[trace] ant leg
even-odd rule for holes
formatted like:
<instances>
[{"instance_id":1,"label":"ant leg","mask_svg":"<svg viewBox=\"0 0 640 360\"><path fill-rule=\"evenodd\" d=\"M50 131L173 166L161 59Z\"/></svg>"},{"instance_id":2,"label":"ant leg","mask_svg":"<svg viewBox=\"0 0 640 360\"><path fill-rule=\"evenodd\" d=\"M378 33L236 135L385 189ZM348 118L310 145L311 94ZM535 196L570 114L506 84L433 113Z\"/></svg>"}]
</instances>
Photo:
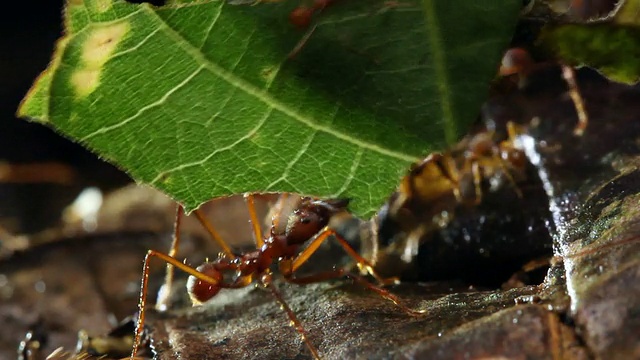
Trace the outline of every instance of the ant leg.
<instances>
[{"instance_id":1,"label":"ant leg","mask_svg":"<svg viewBox=\"0 0 640 360\"><path fill-rule=\"evenodd\" d=\"M482 189L481 184L482 186L482 178L480 169L479 165L477 161L473 161L472 168L473 181L474 185L475 197L474 203L475 205L479 205L481 203L483 195Z\"/></svg>"},{"instance_id":2,"label":"ant leg","mask_svg":"<svg viewBox=\"0 0 640 360\"><path fill-rule=\"evenodd\" d=\"M575 73L572 67L565 65L561 65L562 69L562 74L564 79L567 83L569 87L569 93L572 100L574 104L578 117L578 123L574 129L574 136L582 136L588 125L588 118L583 99L580 94L579 89L576 82Z\"/></svg>"},{"instance_id":3,"label":"ant leg","mask_svg":"<svg viewBox=\"0 0 640 360\"><path fill-rule=\"evenodd\" d=\"M286 271L288 269L281 269L286 281L296 284L301 285L326 281L343 277L350 279L357 282L366 288L376 293L382 297L390 301L407 313L413 316L417 316L425 314L427 310L415 310L410 308L403 304L399 298L387 290L375 285L371 283L361 276L349 272L343 269L336 269L329 271L322 272L317 274L296 278L292 270Z\"/></svg>"},{"instance_id":4,"label":"ant leg","mask_svg":"<svg viewBox=\"0 0 640 360\"><path fill-rule=\"evenodd\" d=\"M404 177L401 183L399 192L402 194L408 194L404 197L409 198L418 194L418 198L425 199L435 198L446 192L452 191L457 202L462 202L460 191L459 179L455 165L451 163L451 159L447 156L437 153L433 153L419 163L413 166L408 175Z\"/></svg>"},{"instance_id":5,"label":"ant leg","mask_svg":"<svg viewBox=\"0 0 640 360\"><path fill-rule=\"evenodd\" d=\"M453 175L451 169L455 169L455 165L451 166L451 161L448 157L438 154L440 156L434 158L434 162L443 177L447 179L451 185L454 196L458 202L462 202L462 196L460 192L460 179ZM450 163L442 163L446 161Z\"/></svg>"},{"instance_id":6,"label":"ant leg","mask_svg":"<svg viewBox=\"0 0 640 360\"><path fill-rule=\"evenodd\" d=\"M318 351L308 338L306 332L304 328L277 288L274 284L273 286L271 274L266 274L259 280L263 285L268 288L286 313L290 321L290 324L295 327L296 330L300 335L303 341L311 353L314 359L322 359L319 355Z\"/></svg>"},{"instance_id":7,"label":"ant leg","mask_svg":"<svg viewBox=\"0 0 640 360\"><path fill-rule=\"evenodd\" d=\"M144 325L146 312L147 293L148 287L149 267L150 261L152 257L157 257L166 262L193 276L202 281L212 284L219 285L219 280L202 273L195 269L183 263L172 257L150 249L145 256L139 302L139 309L137 322L134 337L132 352L130 358L133 360L140 346L142 338L142 333L144 329Z\"/></svg>"},{"instance_id":8,"label":"ant leg","mask_svg":"<svg viewBox=\"0 0 640 360\"><path fill-rule=\"evenodd\" d=\"M361 271L365 271L375 278L382 285L397 284L400 280L396 277L384 278L380 277L374 269L372 263L367 260L358 254L345 239L334 230L327 227L325 227L309 244L291 263L291 272L295 271L308 260L311 255L317 250L324 240L331 236L335 238L349 256L350 256L355 260L358 267Z\"/></svg>"},{"instance_id":9,"label":"ant leg","mask_svg":"<svg viewBox=\"0 0 640 360\"><path fill-rule=\"evenodd\" d=\"M314 24L311 28L307 30L305 34L303 36L295 46L289 53L287 56L288 59L292 59L296 57L297 55L308 41L311 36L314 32L317 27L317 24Z\"/></svg>"},{"instance_id":10,"label":"ant leg","mask_svg":"<svg viewBox=\"0 0 640 360\"><path fill-rule=\"evenodd\" d=\"M230 247L222 238L204 216L200 209L195 209L194 212L197 218L212 238L222 249L226 256L231 259L235 259L237 257L232 251Z\"/></svg>"},{"instance_id":11,"label":"ant leg","mask_svg":"<svg viewBox=\"0 0 640 360\"><path fill-rule=\"evenodd\" d=\"M155 307L159 311L167 311L169 299L170 298L174 275L174 266L167 262L165 280L159 292ZM171 246L168 255L173 258L176 256L180 241L180 230L182 218L184 211L183 206L177 203L176 209L176 213L174 225L174 231Z\"/></svg>"},{"instance_id":12,"label":"ant leg","mask_svg":"<svg viewBox=\"0 0 640 360\"><path fill-rule=\"evenodd\" d=\"M273 229L277 229L281 215L285 205L286 199L288 198L288 194L286 193L282 193L279 197L276 203L271 212L272 216L271 222L272 226Z\"/></svg>"},{"instance_id":13,"label":"ant leg","mask_svg":"<svg viewBox=\"0 0 640 360\"><path fill-rule=\"evenodd\" d=\"M253 193L245 193L244 198L247 205L250 217L251 223L254 233L255 242L258 249L260 249L264 244L262 232L259 221L258 222L255 206L255 201Z\"/></svg>"},{"instance_id":14,"label":"ant leg","mask_svg":"<svg viewBox=\"0 0 640 360\"><path fill-rule=\"evenodd\" d=\"M501 167L505 176L513 188L518 198L523 198L523 194L521 190L518 186L512 174L509 172L509 168L507 164L507 160L503 159L500 154L499 158L501 165ZM509 145L504 144L500 146L502 147L501 151L505 150L504 149L503 147L509 146L509 150L520 151Z\"/></svg>"}]
</instances>

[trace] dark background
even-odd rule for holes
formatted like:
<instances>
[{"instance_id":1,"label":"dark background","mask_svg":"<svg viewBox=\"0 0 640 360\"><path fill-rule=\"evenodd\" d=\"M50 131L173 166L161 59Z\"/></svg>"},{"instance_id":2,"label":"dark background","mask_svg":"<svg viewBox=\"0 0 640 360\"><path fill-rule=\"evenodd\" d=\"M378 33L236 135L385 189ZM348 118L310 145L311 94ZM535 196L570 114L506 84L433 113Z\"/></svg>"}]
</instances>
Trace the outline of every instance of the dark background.
<instances>
[{"instance_id":1,"label":"dark background","mask_svg":"<svg viewBox=\"0 0 640 360\"><path fill-rule=\"evenodd\" d=\"M104 189L109 189L127 182L128 178L114 167L105 163L83 148L62 137L46 126L16 118L15 114L20 102L38 75L47 67L57 40L62 35L62 0L48 1L31 0L12 2L12 7L3 11L4 18L0 23L0 123L0 164L39 164L52 162L68 166L75 176L71 184L40 183L35 178L33 183L16 182L0 175L0 226L11 233L35 232L56 224L60 215L60 210L75 197L80 190L87 186L98 186Z\"/></svg>"}]
</instances>

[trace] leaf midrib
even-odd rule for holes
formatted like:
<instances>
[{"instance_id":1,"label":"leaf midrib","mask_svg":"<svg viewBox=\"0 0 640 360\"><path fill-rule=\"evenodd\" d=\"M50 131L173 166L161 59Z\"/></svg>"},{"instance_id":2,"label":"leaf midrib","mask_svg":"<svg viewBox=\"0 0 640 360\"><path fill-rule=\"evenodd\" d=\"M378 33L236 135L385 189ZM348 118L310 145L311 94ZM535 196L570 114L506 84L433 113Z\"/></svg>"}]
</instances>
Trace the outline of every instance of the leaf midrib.
<instances>
[{"instance_id":1,"label":"leaf midrib","mask_svg":"<svg viewBox=\"0 0 640 360\"><path fill-rule=\"evenodd\" d=\"M433 55L433 67L438 91L440 94L440 105L443 118L443 125L444 137L447 143L452 144L456 142L458 133L454 117L451 96L451 91L449 87L449 82L447 74L446 59L445 52L442 45L442 40L434 6L433 0L422 0L425 17L425 30L429 38L428 43Z\"/></svg>"}]
</instances>

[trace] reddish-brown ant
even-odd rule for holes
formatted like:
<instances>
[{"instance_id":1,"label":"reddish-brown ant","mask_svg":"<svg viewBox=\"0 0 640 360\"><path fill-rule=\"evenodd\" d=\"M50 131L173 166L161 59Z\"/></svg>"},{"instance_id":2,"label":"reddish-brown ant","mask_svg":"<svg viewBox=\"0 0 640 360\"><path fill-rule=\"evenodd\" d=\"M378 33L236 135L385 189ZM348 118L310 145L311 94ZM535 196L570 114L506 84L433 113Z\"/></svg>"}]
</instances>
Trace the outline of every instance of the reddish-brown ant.
<instances>
[{"instance_id":1,"label":"reddish-brown ant","mask_svg":"<svg viewBox=\"0 0 640 360\"><path fill-rule=\"evenodd\" d=\"M289 15L289 20L291 24L300 29L306 29L306 33L298 42L288 55L290 59L296 56L309 39L316 29L316 25L310 28L313 16L318 14L328 6L334 3L336 0L314 0L311 6L301 5L292 10Z\"/></svg>"},{"instance_id":2,"label":"reddish-brown ant","mask_svg":"<svg viewBox=\"0 0 640 360\"><path fill-rule=\"evenodd\" d=\"M313 4L310 6L301 5L292 10L289 15L289 19L291 24L301 29L307 29L311 23L312 19L314 15L318 14L328 6L334 3L336 0L314 0Z\"/></svg>"},{"instance_id":3,"label":"reddish-brown ant","mask_svg":"<svg viewBox=\"0 0 640 360\"><path fill-rule=\"evenodd\" d=\"M452 195L458 203L470 203L476 205L482 200L482 182L494 178L504 178L514 186L514 190L520 195L516 182L523 178L526 165L526 157L523 151L516 146L516 137L526 130L510 121L507 125L508 139L499 142L494 139L495 134L491 131L485 131L466 137L452 149L443 154L433 153L419 163L413 166L408 175L403 178L399 187L395 210L409 199L414 198L425 203ZM520 79L517 86L521 87L525 85L526 78L535 67L544 65L536 65L525 50L518 48L512 48L505 53L499 74L503 76L517 75ZM588 120L582 98L578 90L573 70L570 66L561 65L563 77L568 84L569 92L578 116L578 123L574 129L574 134L579 137L583 134L588 124Z\"/></svg>"},{"instance_id":4,"label":"reddish-brown ant","mask_svg":"<svg viewBox=\"0 0 640 360\"><path fill-rule=\"evenodd\" d=\"M141 342L145 319L150 259L155 257L161 259L171 266L175 266L190 275L187 286L190 297L195 306L212 298L222 289L234 289L246 287L255 281L270 291L286 313L291 323L295 327L314 358L320 358L317 350L308 338L304 328L273 283L272 265L276 264L285 281L301 285L325 281L344 277L357 282L395 304L410 315L419 315L424 312L413 310L400 303L399 299L388 291L371 283L362 277L340 268L311 275L297 277L296 272L310 257L327 238L334 238L341 246L356 262L359 268L369 273L381 284L395 283L395 278L383 279L377 275L370 262L358 254L341 235L328 227L329 221L335 215L345 211L349 200L341 199L319 200L304 196L289 218L284 232L278 234L276 220L273 221L268 235L264 237L256 215L254 200L255 194L248 193L245 197L257 245L256 250L237 255L233 253L230 247L218 234L199 210L195 210L195 215L223 251L215 261L205 263L195 268L189 266L174 258L179 241L180 221L183 212L182 207L178 206L173 246L168 255L149 249L144 262L138 319L131 359L135 357Z\"/></svg>"},{"instance_id":5,"label":"reddish-brown ant","mask_svg":"<svg viewBox=\"0 0 640 360\"><path fill-rule=\"evenodd\" d=\"M391 219L399 224L405 236L402 242L392 242L395 248L379 249L378 241L370 241L365 256L376 265L386 252L401 253L403 262L410 262L417 252L420 240L426 233L448 225L457 206L476 206L481 203L484 191L502 188L505 184L510 184L516 194L522 198L522 193L518 185L522 181L526 180L528 163L525 152L520 146L518 137L527 131L527 126L510 122L506 124L507 136L505 140L497 139L495 132L486 130L466 137L451 149L443 153L432 153L423 160L413 165L408 174L402 179L398 189L377 215L372 224L372 238L377 237L382 225ZM519 88L526 86L526 78L535 67L547 65L534 64L528 53L522 49L515 48L510 50L505 54L499 74L503 76L517 75ZM581 136L589 124L582 98L579 93L572 68L561 65L563 77L568 84L569 92L578 116L578 122L573 131L575 136Z\"/></svg>"}]
</instances>

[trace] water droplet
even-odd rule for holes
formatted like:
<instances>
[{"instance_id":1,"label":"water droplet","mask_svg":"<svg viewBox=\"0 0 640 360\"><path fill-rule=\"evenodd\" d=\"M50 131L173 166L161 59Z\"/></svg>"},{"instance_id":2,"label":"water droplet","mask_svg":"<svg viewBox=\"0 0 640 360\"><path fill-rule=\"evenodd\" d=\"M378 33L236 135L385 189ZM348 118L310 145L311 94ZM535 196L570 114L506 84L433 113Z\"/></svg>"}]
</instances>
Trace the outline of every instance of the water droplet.
<instances>
[{"instance_id":1,"label":"water droplet","mask_svg":"<svg viewBox=\"0 0 640 360\"><path fill-rule=\"evenodd\" d=\"M34 284L34 288L36 292L40 293L44 293L46 289L46 285L44 281L40 280Z\"/></svg>"}]
</instances>

